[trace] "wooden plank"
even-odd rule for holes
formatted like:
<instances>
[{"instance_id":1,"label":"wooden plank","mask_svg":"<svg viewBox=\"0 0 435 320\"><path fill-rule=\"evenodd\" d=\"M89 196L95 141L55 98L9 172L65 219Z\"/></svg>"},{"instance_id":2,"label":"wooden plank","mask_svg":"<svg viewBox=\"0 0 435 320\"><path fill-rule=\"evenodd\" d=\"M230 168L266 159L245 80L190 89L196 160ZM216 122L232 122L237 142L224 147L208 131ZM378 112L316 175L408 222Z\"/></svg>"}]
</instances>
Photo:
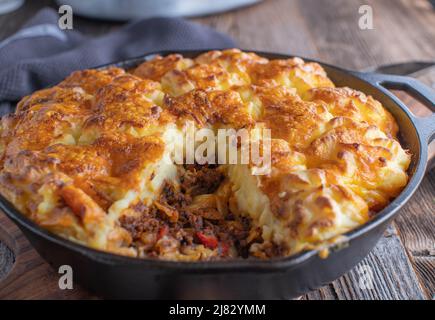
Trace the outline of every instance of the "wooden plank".
<instances>
[{"instance_id":1,"label":"wooden plank","mask_svg":"<svg viewBox=\"0 0 435 320\"><path fill-rule=\"evenodd\" d=\"M414 195L413 199L404 207L400 215L396 218L395 223L401 238L413 261L418 278L428 297L433 297L435 294L435 170L432 170L423 181L418 192Z\"/></svg>"},{"instance_id":2,"label":"wooden plank","mask_svg":"<svg viewBox=\"0 0 435 320\"><path fill-rule=\"evenodd\" d=\"M211 17L197 18L192 20L201 23L206 24L220 31L228 34L235 39L241 48L287 53L312 57L318 56L317 47L304 18L300 13L300 9L301 1L274 0L276 1L265 1L251 7Z\"/></svg>"},{"instance_id":3,"label":"wooden plank","mask_svg":"<svg viewBox=\"0 0 435 320\"><path fill-rule=\"evenodd\" d=\"M428 297L435 297L435 170L432 169L422 183L413 198L403 209L401 214L395 221L401 239L409 254L420 283ZM421 117L425 117L433 113L413 98L401 92L396 92L397 96L410 107L414 114ZM435 66L429 69L420 71L413 76L430 87L435 88ZM435 141L430 145L429 152L429 157L435 157Z\"/></svg>"},{"instance_id":4,"label":"wooden plank","mask_svg":"<svg viewBox=\"0 0 435 320\"><path fill-rule=\"evenodd\" d=\"M413 200L408 203L403 209L401 215L398 216L395 221L400 233L400 235L405 245L412 254L416 256L435 256L435 182L435 170L432 170L424 180L420 186L418 193L414 195Z\"/></svg>"},{"instance_id":5,"label":"wooden plank","mask_svg":"<svg viewBox=\"0 0 435 320\"><path fill-rule=\"evenodd\" d=\"M4 243L0 242L0 280L6 277L6 276L10 271L14 262L15 257L12 251Z\"/></svg>"},{"instance_id":6,"label":"wooden plank","mask_svg":"<svg viewBox=\"0 0 435 320\"><path fill-rule=\"evenodd\" d=\"M16 260L9 273L2 279L0 279L0 299L84 299L95 298L93 295L82 289L79 285L75 284L73 290L60 290L58 284L59 276L39 255L32 247L24 236L12 222L0 211L0 240L8 245L16 254Z\"/></svg>"},{"instance_id":7,"label":"wooden plank","mask_svg":"<svg viewBox=\"0 0 435 320\"><path fill-rule=\"evenodd\" d=\"M248 8L215 16L191 19L197 22L208 25L233 37L241 47L269 51L276 51L320 59L326 62L340 65L346 68L360 69L375 65L414 60L427 60L434 59L435 17L434 11L425 9L426 0L405 1L391 0L376 1L344 0L293 0L268 0ZM373 7L374 15L374 30L360 30L358 26L359 15L358 11L359 5L368 4Z\"/></svg>"},{"instance_id":8,"label":"wooden plank","mask_svg":"<svg viewBox=\"0 0 435 320\"><path fill-rule=\"evenodd\" d=\"M421 10L418 5L426 0L406 1L388 0L378 1L374 0L364 1L329 0L322 6L318 6L318 1L310 0L303 7L305 16L312 21L310 25L316 37L322 59L349 68L362 69L369 66L414 60L425 60L434 58L433 48L434 44L429 39L435 39L435 28L429 26L435 26L435 16L432 10ZM373 8L374 20L374 30L361 30L358 25L359 15L358 11L359 5L368 4ZM422 19L429 25L423 25Z\"/></svg>"},{"instance_id":9,"label":"wooden plank","mask_svg":"<svg viewBox=\"0 0 435 320\"><path fill-rule=\"evenodd\" d=\"M349 272L329 285L308 294L303 298L309 300L315 300L319 299L326 300L338 299L343 300L365 300L369 299L382 300L393 300L426 299L429 297L424 294L416 275L395 229L392 225L386 232L370 255Z\"/></svg>"},{"instance_id":10,"label":"wooden plank","mask_svg":"<svg viewBox=\"0 0 435 320\"><path fill-rule=\"evenodd\" d=\"M414 256L413 258L415 266L416 271L420 281L420 284L425 288L426 294L430 299L435 300L435 258L433 254L430 256Z\"/></svg>"}]
</instances>

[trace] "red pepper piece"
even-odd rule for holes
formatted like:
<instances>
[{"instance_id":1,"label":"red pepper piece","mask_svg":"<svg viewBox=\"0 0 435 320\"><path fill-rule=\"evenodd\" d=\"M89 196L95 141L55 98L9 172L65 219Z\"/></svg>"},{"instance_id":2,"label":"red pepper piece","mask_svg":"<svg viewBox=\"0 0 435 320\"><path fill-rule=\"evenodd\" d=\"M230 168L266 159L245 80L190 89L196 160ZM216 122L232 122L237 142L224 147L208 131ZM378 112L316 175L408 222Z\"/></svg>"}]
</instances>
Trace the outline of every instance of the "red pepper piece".
<instances>
[{"instance_id":1,"label":"red pepper piece","mask_svg":"<svg viewBox=\"0 0 435 320\"><path fill-rule=\"evenodd\" d=\"M162 226L159 230L157 234L157 240L160 240L162 238L168 233L169 229L167 225L163 225L165 226Z\"/></svg>"},{"instance_id":2,"label":"red pepper piece","mask_svg":"<svg viewBox=\"0 0 435 320\"><path fill-rule=\"evenodd\" d=\"M223 256L226 256L228 253L230 247L228 243L222 242L221 245L221 254L219 255Z\"/></svg>"},{"instance_id":3,"label":"red pepper piece","mask_svg":"<svg viewBox=\"0 0 435 320\"><path fill-rule=\"evenodd\" d=\"M201 232L197 232L196 234L201 243L205 246L211 249L215 249L218 245L219 244L217 238L214 236L208 236L204 234Z\"/></svg>"}]
</instances>

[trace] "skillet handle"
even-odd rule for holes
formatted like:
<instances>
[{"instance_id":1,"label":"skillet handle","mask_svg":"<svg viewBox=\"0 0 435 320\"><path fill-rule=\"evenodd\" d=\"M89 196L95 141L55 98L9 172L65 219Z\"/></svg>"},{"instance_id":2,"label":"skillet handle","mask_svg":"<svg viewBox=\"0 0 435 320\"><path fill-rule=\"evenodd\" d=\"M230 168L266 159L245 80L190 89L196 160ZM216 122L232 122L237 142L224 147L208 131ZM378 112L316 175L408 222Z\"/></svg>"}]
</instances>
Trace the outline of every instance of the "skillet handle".
<instances>
[{"instance_id":1,"label":"skillet handle","mask_svg":"<svg viewBox=\"0 0 435 320\"><path fill-rule=\"evenodd\" d=\"M399 99L389 90L400 90L407 93L420 102L432 111L435 112L435 91L429 87L414 78L403 76L369 73L358 73L358 76L369 82L377 88L395 100ZM417 117L411 114L417 126L418 131L419 130L426 142L429 145L427 171L435 167L435 142L431 144L435 139L435 113L427 117Z\"/></svg>"}]
</instances>

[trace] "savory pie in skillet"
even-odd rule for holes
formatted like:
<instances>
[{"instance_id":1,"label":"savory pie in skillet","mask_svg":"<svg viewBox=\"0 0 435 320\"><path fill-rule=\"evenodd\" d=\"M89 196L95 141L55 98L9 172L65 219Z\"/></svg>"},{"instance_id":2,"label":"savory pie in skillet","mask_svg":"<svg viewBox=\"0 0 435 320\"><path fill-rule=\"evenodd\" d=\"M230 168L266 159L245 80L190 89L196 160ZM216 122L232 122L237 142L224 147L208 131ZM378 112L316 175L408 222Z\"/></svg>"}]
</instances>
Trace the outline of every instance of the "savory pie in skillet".
<instances>
[{"instance_id":1,"label":"savory pie in skillet","mask_svg":"<svg viewBox=\"0 0 435 320\"><path fill-rule=\"evenodd\" d=\"M130 256L176 260L205 260L254 257L263 258L291 255L305 249L320 247L340 235L366 222L400 193L407 183L410 156L396 138L398 127L393 117L379 102L361 92L348 88L336 88L320 65L297 58L285 60L269 60L254 54L233 50L211 51L192 59L175 54L150 60L129 71L118 68L77 71L56 86L36 92L20 100L15 113L1 118L0 192L24 214L41 226L69 239L97 249ZM173 147L184 142L188 123L193 123L197 129L208 128L215 131L224 128L255 130L260 127L271 130L271 171L264 175L254 175L254 164L177 164L174 160Z\"/></svg>"}]
</instances>

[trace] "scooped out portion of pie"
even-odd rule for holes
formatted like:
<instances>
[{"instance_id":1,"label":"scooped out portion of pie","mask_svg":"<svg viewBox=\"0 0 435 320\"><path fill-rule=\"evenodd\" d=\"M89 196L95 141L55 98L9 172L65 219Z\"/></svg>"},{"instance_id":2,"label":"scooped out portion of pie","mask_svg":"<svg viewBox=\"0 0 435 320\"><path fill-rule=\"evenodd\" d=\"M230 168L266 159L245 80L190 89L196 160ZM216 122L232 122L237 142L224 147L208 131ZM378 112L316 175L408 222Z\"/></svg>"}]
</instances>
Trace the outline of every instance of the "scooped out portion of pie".
<instances>
[{"instance_id":1,"label":"scooped out portion of pie","mask_svg":"<svg viewBox=\"0 0 435 320\"><path fill-rule=\"evenodd\" d=\"M129 256L184 261L248 258L266 258L288 256L307 249L320 248L341 235L367 222L398 195L407 184L410 155L397 140L398 127L392 115L375 99L351 88L336 88L320 65L300 59L271 60L236 49L206 52L192 59L175 54L148 60L130 71L117 68L76 71L54 87L38 91L20 100L14 113L1 118L0 161L0 193L21 212L39 225L63 237L96 249ZM203 140L189 136L189 131L218 133L224 130L238 132L243 129L260 146L269 145L269 152L260 151L260 155L269 160L269 170L259 174L257 164L250 158L246 161L216 161L215 140L208 140L206 161L188 161L187 145L199 148ZM237 137L233 144L237 160L254 149L245 150ZM254 133L265 129L269 131L267 138Z\"/></svg>"}]
</instances>

